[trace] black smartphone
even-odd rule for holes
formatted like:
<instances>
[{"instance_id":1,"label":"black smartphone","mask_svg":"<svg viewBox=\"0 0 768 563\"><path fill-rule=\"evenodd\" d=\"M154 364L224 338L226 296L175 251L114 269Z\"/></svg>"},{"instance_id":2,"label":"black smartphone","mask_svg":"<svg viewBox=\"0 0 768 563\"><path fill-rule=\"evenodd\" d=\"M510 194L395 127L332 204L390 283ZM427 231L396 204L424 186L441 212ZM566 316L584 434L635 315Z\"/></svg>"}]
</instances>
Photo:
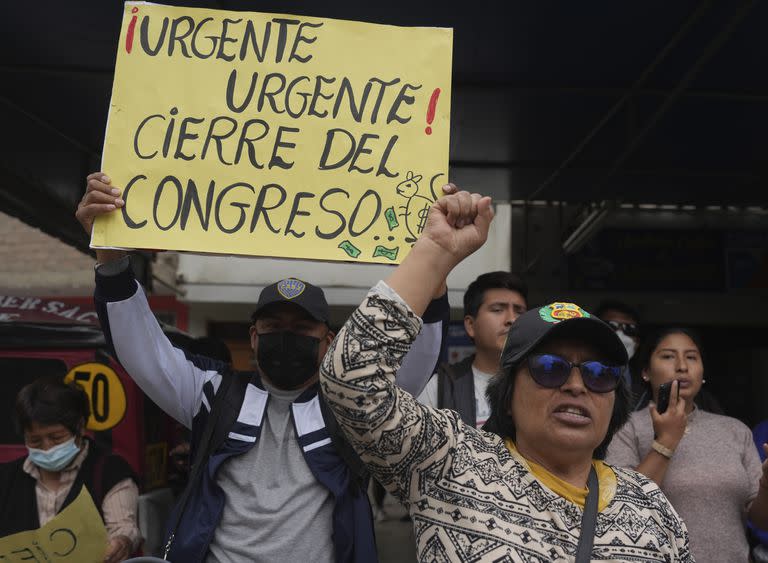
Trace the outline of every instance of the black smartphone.
<instances>
[{"instance_id":1,"label":"black smartphone","mask_svg":"<svg viewBox=\"0 0 768 563\"><path fill-rule=\"evenodd\" d=\"M667 382L659 386L658 393L658 398L656 407L658 414L662 414L668 409L671 392L672 382ZM679 399L679 384L677 389L678 395Z\"/></svg>"}]
</instances>

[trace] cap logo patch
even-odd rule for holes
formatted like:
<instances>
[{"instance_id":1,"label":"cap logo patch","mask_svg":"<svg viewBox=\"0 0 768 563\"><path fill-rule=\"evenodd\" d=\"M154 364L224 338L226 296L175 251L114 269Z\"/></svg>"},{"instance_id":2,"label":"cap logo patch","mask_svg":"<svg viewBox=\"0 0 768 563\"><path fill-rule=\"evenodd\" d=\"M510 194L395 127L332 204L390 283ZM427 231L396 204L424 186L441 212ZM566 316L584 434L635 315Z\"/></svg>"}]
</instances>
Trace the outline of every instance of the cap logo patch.
<instances>
[{"instance_id":1,"label":"cap logo patch","mask_svg":"<svg viewBox=\"0 0 768 563\"><path fill-rule=\"evenodd\" d=\"M295 279L284 279L277 284L277 290L280 295L289 300L296 298L303 293L306 287L305 283Z\"/></svg>"},{"instance_id":2,"label":"cap logo patch","mask_svg":"<svg viewBox=\"0 0 768 563\"><path fill-rule=\"evenodd\" d=\"M539 313L542 320L552 323L558 323L565 320L576 318L589 318L590 314L582 309L577 305L572 303L556 302L539 309Z\"/></svg>"}]
</instances>

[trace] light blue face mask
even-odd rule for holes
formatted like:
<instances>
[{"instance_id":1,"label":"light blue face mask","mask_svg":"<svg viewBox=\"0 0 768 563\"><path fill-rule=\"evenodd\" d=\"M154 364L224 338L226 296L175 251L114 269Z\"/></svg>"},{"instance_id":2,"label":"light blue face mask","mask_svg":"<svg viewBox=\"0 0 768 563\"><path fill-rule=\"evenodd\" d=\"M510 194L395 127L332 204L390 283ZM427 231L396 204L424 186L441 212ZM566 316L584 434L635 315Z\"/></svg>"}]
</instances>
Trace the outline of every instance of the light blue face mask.
<instances>
[{"instance_id":1,"label":"light blue face mask","mask_svg":"<svg viewBox=\"0 0 768 563\"><path fill-rule=\"evenodd\" d=\"M43 469L50 471L60 471L66 467L79 452L79 448L75 443L74 435L72 438L47 450L42 450L34 448L27 448L29 452L29 458L34 464Z\"/></svg>"}]
</instances>

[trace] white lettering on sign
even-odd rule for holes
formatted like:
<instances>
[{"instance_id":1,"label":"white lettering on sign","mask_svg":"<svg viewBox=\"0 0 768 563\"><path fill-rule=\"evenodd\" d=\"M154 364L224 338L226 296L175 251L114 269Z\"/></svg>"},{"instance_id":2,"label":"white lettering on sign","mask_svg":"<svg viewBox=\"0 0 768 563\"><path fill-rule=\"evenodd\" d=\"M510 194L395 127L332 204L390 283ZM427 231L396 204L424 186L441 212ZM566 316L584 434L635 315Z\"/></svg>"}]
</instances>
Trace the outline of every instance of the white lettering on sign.
<instances>
[{"instance_id":1,"label":"white lettering on sign","mask_svg":"<svg viewBox=\"0 0 768 563\"><path fill-rule=\"evenodd\" d=\"M93 322L97 320L97 313L95 312L90 311L82 314L77 317L77 320L80 321L89 322Z\"/></svg>"},{"instance_id":2,"label":"white lettering on sign","mask_svg":"<svg viewBox=\"0 0 768 563\"><path fill-rule=\"evenodd\" d=\"M17 297L9 296L5 296L0 304L0 306L7 308L18 308L19 299Z\"/></svg>"},{"instance_id":3,"label":"white lettering on sign","mask_svg":"<svg viewBox=\"0 0 768 563\"><path fill-rule=\"evenodd\" d=\"M19 320L23 321L28 320L35 322L47 320L43 317L29 317L22 314L11 313L8 309L53 315L60 318L92 324L97 324L97 313L91 308L55 300L45 300L33 297L0 296L0 321L7 322Z\"/></svg>"},{"instance_id":4,"label":"white lettering on sign","mask_svg":"<svg viewBox=\"0 0 768 563\"><path fill-rule=\"evenodd\" d=\"M21 304L20 309L27 310L35 310L42 300L35 298L28 298Z\"/></svg>"},{"instance_id":5,"label":"white lettering on sign","mask_svg":"<svg viewBox=\"0 0 768 563\"><path fill-rule=\"evenodd\" d=\"M56 301L48 301L42 309L43 312L51 313L55 314L59 314L60 310L64 308L65 305L63 303Z\"/></svg>"}]
</instances>

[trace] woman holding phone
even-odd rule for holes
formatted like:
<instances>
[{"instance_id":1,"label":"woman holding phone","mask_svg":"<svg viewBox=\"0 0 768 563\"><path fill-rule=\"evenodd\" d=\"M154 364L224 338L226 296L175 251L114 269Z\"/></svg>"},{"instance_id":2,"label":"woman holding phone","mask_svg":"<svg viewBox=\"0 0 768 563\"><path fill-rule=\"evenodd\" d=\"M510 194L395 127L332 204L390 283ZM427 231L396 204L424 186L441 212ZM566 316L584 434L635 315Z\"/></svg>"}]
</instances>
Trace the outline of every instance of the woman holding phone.
<instances>
[{"instance_id":1,"label":"woman holding phone","mask_svg":"<svg viewBox=\"0 0 768 563\"><path fill-rule=\"evenodd\" d=\"M763 521L768 511L768 502L756 499L761 488L768 490L768 463L761 466L749 428L736 419L704 411L696 407L694 400L704 384L704 366L699 338L692 330L683 328L671 328L657 332L640 350L638 360L643 380L649 385L654 400L647 409L633 413L628 422L614 437L609 447L607 461L615 465L634 468L657 483L686 523L689 533L691 550L698 563L747 562L749 550L745 529L746 517Z\"/></svg>"}]
</instances>

